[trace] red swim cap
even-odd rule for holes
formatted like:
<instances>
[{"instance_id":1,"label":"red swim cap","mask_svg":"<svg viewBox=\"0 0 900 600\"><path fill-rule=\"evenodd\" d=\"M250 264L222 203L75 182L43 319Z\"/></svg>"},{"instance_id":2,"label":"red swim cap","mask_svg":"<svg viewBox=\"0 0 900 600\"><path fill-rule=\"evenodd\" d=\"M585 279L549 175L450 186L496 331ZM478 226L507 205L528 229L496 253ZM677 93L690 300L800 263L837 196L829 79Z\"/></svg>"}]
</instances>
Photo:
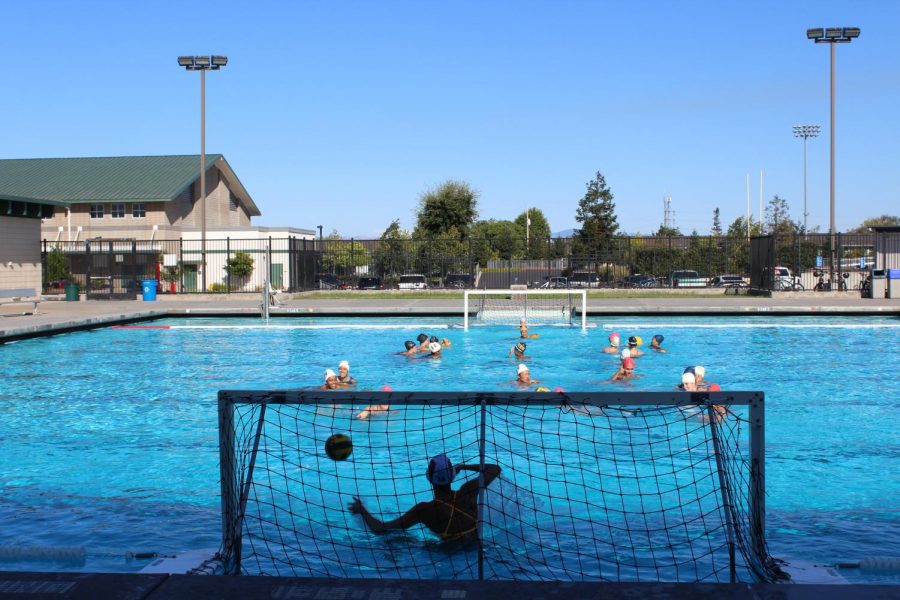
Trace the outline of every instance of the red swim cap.
<instances>
[{"instance_id":1,"label":"red swim cap","mask_svg":"<svg viewBox=\"0 0 900 600\"><path fill-rule=\"evenodd\" d=\"M623 368L628 368L633 369L635 368L635 364L634 359L629 357L622 360L622 364Z\"/></svg>"},{"instance_id":2,"label":"red swim cap","mask_svg":"<svg viewBox=\"0 0 900 600\"><path fill-rule=\"evenodd\" d=\"M384 385L383 387L382 385L381 391L386 392L391 392L393 391L390 385Z\"/></svg>"},{"instance_id":3,"label":"red swim cap","mask_svg":"<svg viewBox=\"0 0 900 600\"><path fill-rule=\"evenodd\" d=\"M557 387L553 389L553 392L558 393L563 393L564 391L564 389L560 387Z\"/></svg>"},{"instance_id":4,"label":"red swim cap","mask_svg":"<svg viewBox=\"0 0 900 600\"><path fill-rule=\"evenodd\" d=\"M716 392L721 390L720 386L717 384L712 384L707 387L707 391Z\"/></svg>"}]
</instances>

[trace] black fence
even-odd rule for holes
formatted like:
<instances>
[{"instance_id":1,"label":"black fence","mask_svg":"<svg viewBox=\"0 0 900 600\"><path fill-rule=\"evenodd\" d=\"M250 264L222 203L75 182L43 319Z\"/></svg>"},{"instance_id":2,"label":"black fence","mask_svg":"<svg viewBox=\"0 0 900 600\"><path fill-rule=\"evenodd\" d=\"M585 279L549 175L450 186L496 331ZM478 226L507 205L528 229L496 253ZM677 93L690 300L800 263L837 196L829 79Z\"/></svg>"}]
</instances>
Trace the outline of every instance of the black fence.
<instances>
[{"instance_id":1,"label":"black fence","mask_svg":"<svg viewBox=\"0 0 900 600\"><path fill-rule=\"evenodd\" d=\"M829 234L815 234L780 236L764 236L753 238L751 245L751 286L776 291L801 291L805 290L826 291L858 291L864 289L869 272L875 265L875 234L846 234L836 233L833 237Z\"/></svg>"},{"instance_id":2,"label":"black fence","mask_svg":"<svg viewBox=\"0 0 900 600\"><path fill-rule=\"evenodd\" d=\"M829 235L786 239L754 238L753 243L742 237L628 237L622 236L593 240L574 238L516 239L318 240L297 238L209 239L204 246L199 239L161 240L92 240L77 242L43 241L45 292L60 288L63 281L77 282L93 298L133 297L140 289L142 279L156 279L161 293L220 293L259 292L267 282L273 289L291 292L318 289L423 287L438 288L581 287L657 288L662 287L699 287L722 284L717 276L732 275L732 284L748 285L754 277L761 288L765 269L783 265L800 274L815 266L819 256L830 262ZM838 267L849 271L857 254L869 260L874 242L872 235L850 236L839 236Z\"/></svg>"}]
</instances>

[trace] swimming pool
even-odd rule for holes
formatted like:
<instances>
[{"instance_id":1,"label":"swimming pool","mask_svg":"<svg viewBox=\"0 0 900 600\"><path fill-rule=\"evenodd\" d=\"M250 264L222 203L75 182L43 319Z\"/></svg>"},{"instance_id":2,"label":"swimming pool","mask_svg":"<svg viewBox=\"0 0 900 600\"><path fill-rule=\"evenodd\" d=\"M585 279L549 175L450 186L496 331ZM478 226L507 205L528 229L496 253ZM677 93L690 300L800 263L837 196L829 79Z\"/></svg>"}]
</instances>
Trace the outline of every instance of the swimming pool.
<instances>
[{"instance_id":1,"label":"swimming pool","mask_svg":"<svg viewBox=\"0 0 900 600\"><path fill-rule=\"evenodd\" d=\"M0 394L0 448L0 522L7 524L0 545L86 546L86 563L0 562L2 569L133 571L147 563L125 559L127 551L173 552L218 546L220 535L216 393L221 388L270 389L319 385L323 370L346 358L361 388L377 389L386 384L397 390L514 390L515 362L505 356L517 337L516 328L476 327L467 333L454 327L456 319L276 319L263 328L259 320L170 319L153 323L189 329L102 329L5 344L0 350L6 368ZM900 484L892 474L900 454L897 426L900 322L895 318L627 317L591 319L590 329L535 327L542 337L527 343L532 374L552 388L607 391L672 389L685 365L704 364L708 379L728 389L763 390L767 395L767 519L769 547L775 556L831 563L874 556L900 556ZM624 335L665 335L666 354L651 353L638 361L637 371L645 377L625 384L609 383L617 360L599 352L613 328ZM412 360L393 354L422 330L454 341L442 360ZM896 581L889 576L851 575L855 580Z\"/></svg>"}]
</instances>

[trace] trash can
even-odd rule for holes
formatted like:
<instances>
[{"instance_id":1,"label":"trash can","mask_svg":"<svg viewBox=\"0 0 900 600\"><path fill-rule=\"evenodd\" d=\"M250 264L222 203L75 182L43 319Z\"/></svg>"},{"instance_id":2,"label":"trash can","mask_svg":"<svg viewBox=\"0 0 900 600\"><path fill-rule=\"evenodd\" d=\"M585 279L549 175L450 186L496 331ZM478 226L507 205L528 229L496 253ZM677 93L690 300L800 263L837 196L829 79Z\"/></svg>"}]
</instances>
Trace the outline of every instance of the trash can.
<instances>
[{"instance_id":1,"label":"trash can","mask_svg":"<svg viewBox=\"0 0 900 600\"><path fill-rule=\"evenodd\" d=\"M886 273L885 270L879 269L873 269L871 272L870 289L870 293L869 297L875 299L880 299L885 298L887 287Z\"/></svg>"},{"instance_id":2,"label":"trash can","mask_svg":"<svg viewBox=\"0 0 900 600\"><path fill-rule=\"evenodd\" d=\"M79 301L79 287L77 283L66 283L64 287L65 291L65 301Z\"/></svg>"},{"instance_id":3,"label":"trash can","mask_svg":"<svg viewBox=\"0 0 900 600\"><path fill-rule=\"evenodd\" d=\"M900 269L886 269L887 279L887 288L885 297L895 299L900 298Z\"/></svg>"},{"instance_id":4,"label":"trash can","mask_svg":"<svg viewBox=\"0 0 900 600\"><path fill-rule=\"evenodd\" d=\"M142 297L143 301L156 301L157 297L157 281L153 279L142 280Z\"/></svg>"}]
</instances>

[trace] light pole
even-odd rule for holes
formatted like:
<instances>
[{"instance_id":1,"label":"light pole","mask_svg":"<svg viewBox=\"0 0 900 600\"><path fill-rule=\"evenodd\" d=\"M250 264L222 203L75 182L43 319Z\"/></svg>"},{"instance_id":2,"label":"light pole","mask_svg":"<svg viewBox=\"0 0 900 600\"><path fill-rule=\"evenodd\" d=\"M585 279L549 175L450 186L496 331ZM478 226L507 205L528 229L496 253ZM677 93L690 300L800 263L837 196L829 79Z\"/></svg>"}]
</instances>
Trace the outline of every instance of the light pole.
<instances>
[{"instance_id":1,"label":"light pole","mask_svg":"<svg viewBox=\"0 0 900 600\"><path fill-rule=\"evenodd\" d=\"M189 71L200 71L201 77L201 87L200 100L201 116L200 125L201 141L200 164L200 180L201 198L200 202L201 214L201 282L203 293L207 292L206 277L207 268L206 253L206 231L207 227L206 210L206 197L205 174L206 170L205 147L205 74L207 70L217 70L227 65L227 57L218 55L212 56L178 56L178 65L184 67Z\"/></svg>"},{"instance_id":2,"label":"light pole","mask_svg":"<svg viewBox=\"0 0 900 600\"><path fill-rule=\"evenodd\" d=\"M810 137L817 137L821 127L817 125L799 125L793 127L794 136L803 139L804 155L804 197L803 220L803 230L804 234L808 231L807 220L808 216L807 203L807 139Z\"/></svg>"},{"instance_id":3,"label":"light pole","mask_svg":"<svg viewBox=\"0 0 900 600\"><path fill-rule=\"evenodd\" d=\"M836 89L835 76L835 43L848 43L860 36L860 29L856 27L815 28L807 29L807 38L817 43L826 43L830 45L830 131L831 135L830 144L830 244L831 248L830 281L832 285L836 285L834 279L834 265L836 257L835 238L835 93Z\"/></svg>"}]
</instances>

